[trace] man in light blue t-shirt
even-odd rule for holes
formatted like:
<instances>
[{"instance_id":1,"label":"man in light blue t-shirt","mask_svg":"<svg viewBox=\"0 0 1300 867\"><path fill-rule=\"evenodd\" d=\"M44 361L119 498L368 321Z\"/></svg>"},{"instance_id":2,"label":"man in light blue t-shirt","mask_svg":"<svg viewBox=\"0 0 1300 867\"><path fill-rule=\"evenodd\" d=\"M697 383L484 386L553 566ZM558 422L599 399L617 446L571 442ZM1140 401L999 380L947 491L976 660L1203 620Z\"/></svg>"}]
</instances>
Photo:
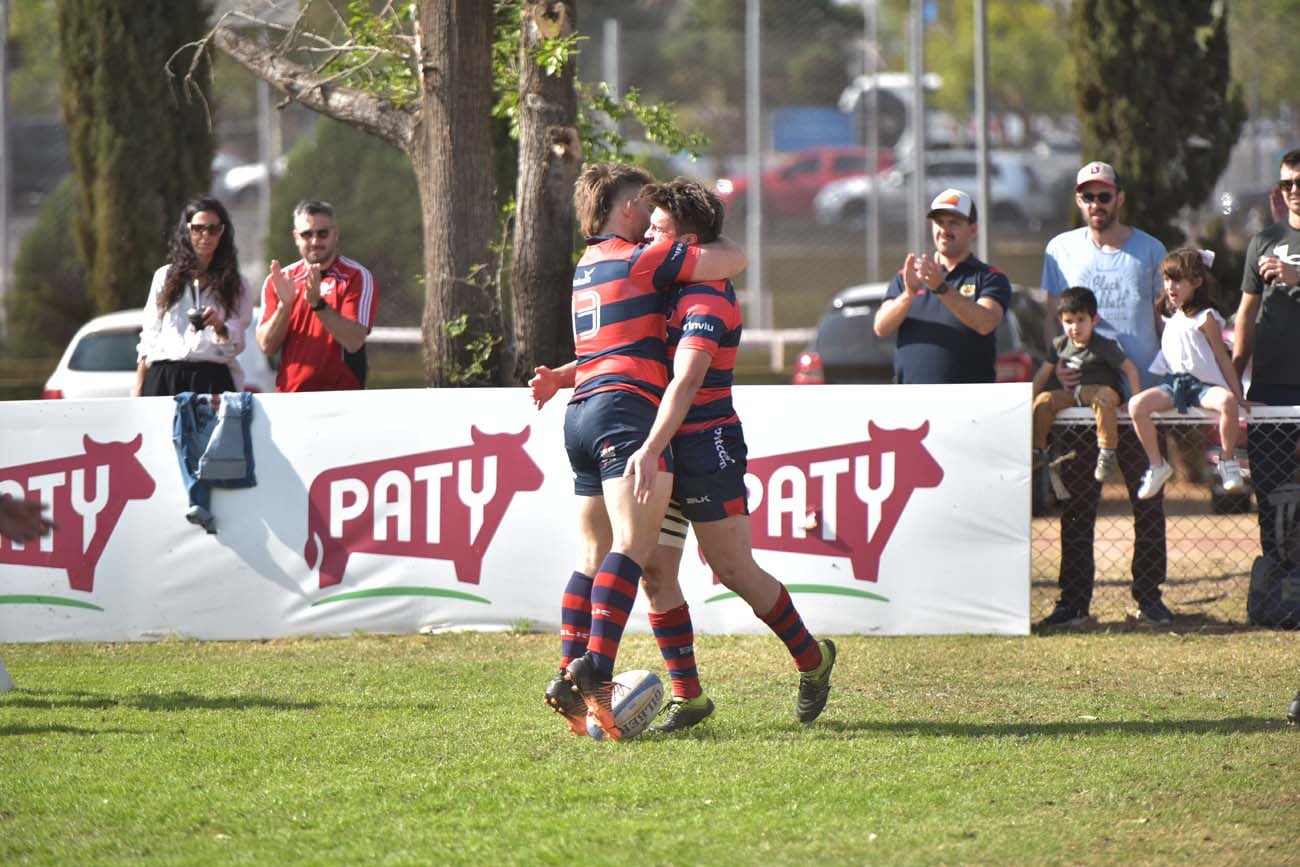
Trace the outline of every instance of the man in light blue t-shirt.
<instances>
[{"instance_id":1,"label":"man in light blue t-shirt","mask_svg":"<svg viewBox=\"0 0 1300 867\"><path fill-rule=\"evenodd\" d=\"M1055 298L1072 285L1086 287L1097 296L1099 318L1097 332L1118 342L1139 371L1143 388L1155 385L1160 378L1147 369L1160 349L1156 303L1163 290L1161 264L1167 252L1163 244L1151 235L1121 222L1118 216L1126 198L1118 175L1108 163L1092 162L1082 167L1076 176L1075 199L1086 225L1055 236L1046 247L1042 283L1050 298L1045 323L1055 336ZM1061 478L1070 495L1061 518L1060 598L1053 612L1038 625L1052 627L1081 625L1088 617L1095 575L1094 530L1101 485L1093 478L1096 444L1090 428L1072 428L1062 434L1078 457L1061 466ZM1160 596L1166 570L1165 524L1162 495L1143 501L1135 495L1148 462L1130 426L1121 428L1117 456L1133 507L1135 536L1132 592L1142 619L1159 624L1169 624L1174 618ZM1077 384L1079 372L1058 367L1056 376L1067 389Z\"/></svg>"}]
</instances>

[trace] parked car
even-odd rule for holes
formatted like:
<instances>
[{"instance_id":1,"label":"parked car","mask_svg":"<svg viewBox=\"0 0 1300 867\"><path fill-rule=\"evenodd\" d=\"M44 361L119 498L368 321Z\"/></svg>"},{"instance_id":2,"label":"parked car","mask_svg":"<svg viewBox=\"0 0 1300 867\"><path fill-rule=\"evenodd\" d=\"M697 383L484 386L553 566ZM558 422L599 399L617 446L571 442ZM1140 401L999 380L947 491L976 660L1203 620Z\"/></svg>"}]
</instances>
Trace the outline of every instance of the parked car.
<instances>
[{"instance_id":1,"label":"parked car","mask_svg":"<svg viewBox=\"0 0 1300 867\"><path fill-rule=\"evenodd\" d=\"M267 175L266 164L259 162L226 165L223 169L219 169L214 160L214 177L213 192L229 206L250 204L257 199L261 186ZM282 155L271 162L271 177L275 181L283 176L287 168L288 156Z\"/></svg>"},{"instance_id":2,"label":"parked car","mask_svg":"<svg viewBox=\"0 0 1300 867\"><path fill-rule=\"evenodd\" d=\"M978 201L981 218L1036 229L1057 218L1062 205L1059 190L1048 189L1034 167L1035 155L1029 152L991 151L989 163L990 207ZM913 171L904 165L876 176L862 174L831 181L816 194L814 201L815 216L820 223L862 225L865 221L868 199L877 194L881 217L884 223L901 223L907 219L907 204ZM929 151L926 156L926 201L951 186L975 195L977 182L976 152L968 150Z\"/></svg>"},{"instance_id":3,"label":"parked car","mask_svg":"<svg viewBox=\"0 0 1300 867\"><path fill-rule=\"evenodd\" d=\"M812 342L799 356L793 374L793 384L888 383L893 381L894 336L882 338L876 336L873 329L875 315L886 295L888 284L881 282L848 287L836 294L821 317ZM996 379L1000 382L1021 382L1031 380L1038 364L1026 347L1014 305L1006 313L997 331Z\"/></svg>"},{"instance_id":4,"label":"parked car","mask_svg":"<svg viewBox=\"0 0 1300 867\"><path fill-rule=\"evenodd\" d=\"M813 199L828 182L848 176L861 175L867 171L867 150L857 146L823 146L800 150L762 173L763 182L762 189L764 212L775 216L808 217L813 216ZM745 205L750 179L744 175L718 178L716 190L726 207L729 217ZM882 148L880 152L880 163L883 169L893 165L892 152Z\"/></svg>"},{"instance_id":5,"label":"parked car","mask_svg":"<svg viewBox=\"0 0 1300 867\"><path fill-rule=\"evenodd\" d=\"M135 309L99 316L86 323L74 335L42 392L42 399L72 399L131 396L137 367L137 347L141 332L141 310ZM247 333L245 348L238 358L243 371L243 390L253 392L275 392L275 370L256 342L254 332L260 317L260 309L255 311Z\"/></svg>"}]
</instances>

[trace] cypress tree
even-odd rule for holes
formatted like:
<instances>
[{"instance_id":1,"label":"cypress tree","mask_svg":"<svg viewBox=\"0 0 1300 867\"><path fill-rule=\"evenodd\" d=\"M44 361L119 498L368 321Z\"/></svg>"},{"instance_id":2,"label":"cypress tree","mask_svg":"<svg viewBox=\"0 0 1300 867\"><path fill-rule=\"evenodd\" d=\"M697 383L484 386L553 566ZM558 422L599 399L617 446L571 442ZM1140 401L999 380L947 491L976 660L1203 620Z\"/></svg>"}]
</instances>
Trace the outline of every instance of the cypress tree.
<instances>
[{"instance_id":1,"label":"cypress tree","mask_svg":"<svg viewBox=\"0 0 1300 867\"><path fill-rule=\"evenodd\" d=\"M186 199L210 187L213 140L205 103L210 89L210 66L205 59L196 78L204 99L183 92L181 82L192 58L192 49L171 60L172 77L167 74L168 60L179 47L202 37L207 30L208 5L204 0L59 0L58 19L63 76L63 103L72 167L80 188L80 206L74 225L77 251L87 269L89 295L96 313L144 304L152 272L165 261L166 243Z\"/></svg>"},{"instance_id":2,"label":"cypress tree","mask_svg":"<svg viewBox=\"0 0 1300 867\"><path fill-rule=\"evenodd\" d=\"M1074 0L1071 9L1071 45L1077 77L1076 84L1084 160L1100 159L1115 165L1127 191L1124 220L1171 244L1182 241L1182 233L1173 223L1183 206L1200 206L1210 194L1238 137L1245 114L1239 85L1232 85L1229 63L1228 0Z\"/></svg>"}]
</instances>

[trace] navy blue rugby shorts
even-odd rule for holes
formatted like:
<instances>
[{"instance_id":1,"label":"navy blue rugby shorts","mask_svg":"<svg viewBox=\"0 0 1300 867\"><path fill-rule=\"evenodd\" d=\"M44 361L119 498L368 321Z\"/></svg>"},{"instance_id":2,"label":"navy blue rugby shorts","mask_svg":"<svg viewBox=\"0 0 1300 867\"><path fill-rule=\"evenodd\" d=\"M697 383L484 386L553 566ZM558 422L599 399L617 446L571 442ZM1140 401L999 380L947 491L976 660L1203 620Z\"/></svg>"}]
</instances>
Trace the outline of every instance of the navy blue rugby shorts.
<instances>
[{"instance_id":1,"label":"navy blue rugby shorts","mask_svg":"<svg viewBox=\"0 0 1300 867\"><path fill-rule=\"evenodd\" d=\"M713 522L737 515L749 515L744 478L747 465L747 450L741 425L736 422L677 436L673 440L675 468L672 504L690 522Z\"/></svg>"},{"instance_id":2,"label":"navy blue rugby shorts","mask_svg":"<svg viewBox=\"0 0 1300 867\"><path fill-rule=\"evenodd\" d=\"M624 390L610 390L570 403L566 410L564 429L566 449L574 476L575 493L582 496L597 496L603 493L602 481L622 478L629 458L645 443L657 412L657 406L638 394ZM659 470L673 473L674 462L672 446L668 446L661 457Z\"/></svg>"}]
</instances>

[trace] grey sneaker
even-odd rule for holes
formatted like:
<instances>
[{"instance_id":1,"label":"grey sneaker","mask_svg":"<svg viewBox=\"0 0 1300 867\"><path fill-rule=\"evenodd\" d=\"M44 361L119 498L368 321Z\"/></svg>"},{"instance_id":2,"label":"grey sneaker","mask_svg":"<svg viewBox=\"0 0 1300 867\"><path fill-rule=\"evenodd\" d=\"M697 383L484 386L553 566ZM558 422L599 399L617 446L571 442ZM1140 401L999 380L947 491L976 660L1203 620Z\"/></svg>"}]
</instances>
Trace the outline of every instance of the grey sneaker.
<instances>
[{"instance_id":1,"label":"grey sneaker","mask_svg":"<svg viewBox=\"0 0 1300 867\"><path fill-rule=\"evenodd\" d=\"M1103 483L1113 476L1117 468L1117 458L1115 449L1099 449L1094 474L1094 479L1100 483Z\"/></svg>"},{"instance_id":2,"label":"grey sneaker","mask_svg":"<svg viewBox=\"0 0 1300 867\"><path fill-rule=\"evenodd\" d=\"M824 639L818 642L822 653L822 662L817 668L807 672L801 672L796 709L796 716L799 722L806 723L814 721L822 712L826 704L831 686L830 678L836 659L836 646L830 639Z\"/></svg>"},{"instance_id":3,"label":"grey sneaker","mask_svg":"<svg viewBox=\"0 0 1300 867\"><path fill-rule=\"evenodd\" d=\"M664 717L663 721L649 727L646 733L668 733L685 730L701 722L712 714L715 708L714 702L702 695L689 699L674 697L666 704L661 712Z\"/></svg>"}]
</instances>

